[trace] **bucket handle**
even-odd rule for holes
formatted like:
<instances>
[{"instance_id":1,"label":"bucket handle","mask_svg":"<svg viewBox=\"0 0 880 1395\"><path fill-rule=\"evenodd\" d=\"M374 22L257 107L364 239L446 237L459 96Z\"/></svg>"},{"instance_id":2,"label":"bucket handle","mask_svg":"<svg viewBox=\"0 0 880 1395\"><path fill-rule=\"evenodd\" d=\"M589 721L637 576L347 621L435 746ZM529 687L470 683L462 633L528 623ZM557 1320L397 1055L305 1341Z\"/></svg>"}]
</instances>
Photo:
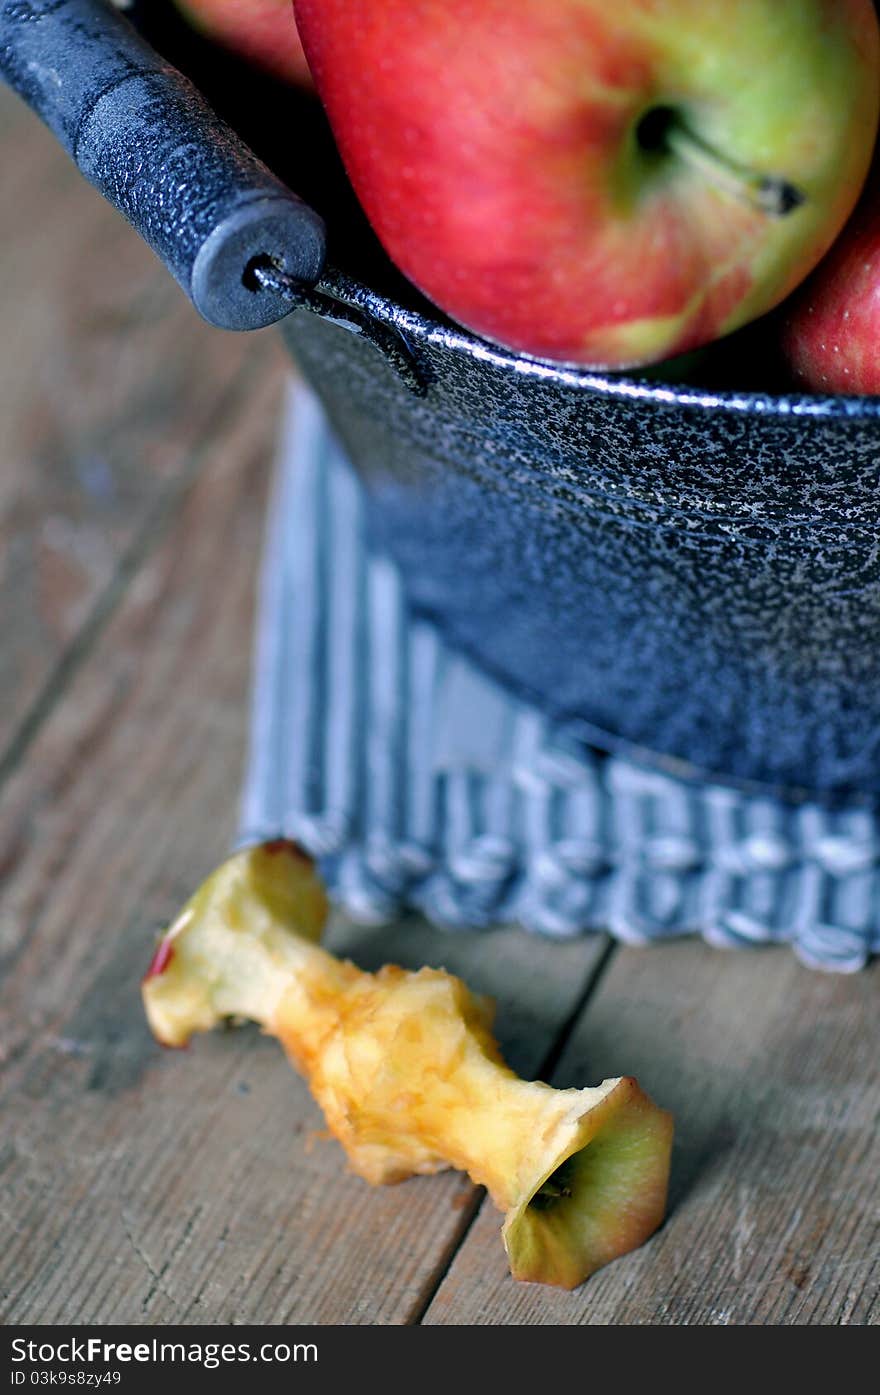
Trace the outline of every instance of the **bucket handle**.
<instances>
[{"instance_id":1,"label":"bucket handle","mask_svg":"<svg viewBox=\"0 0 880 1395\"><path fill-rule=\"evenodd\" d=\"M215 114L193 84L165 61L106 0L0 0L0 73L48 125L88 180L122 213L158 255L206 320L222 329L247 330L270 325L290 313L292 299L277 286L255 286L248 272L256 264L268 260L291 282L306 288L317 282L325 261L326 235L323 220L277 179Z\"/></svg>"},{"instance_id":2,"label":"bucket handle","mask_svg":"<svg viewBox=\"0 0 880 1395\"><path fill-rule=\"evenodd\" d=\"M47 124L87 178L151 246L209 324L229 330L254 330L276 322L301 307L370 340L412 393L424 396L425 384L409 345L394 327L382 323L361 303L360 288L341 274L325 268L326 232L323 220L268 170L228 125L216 115L193 84L162 58L106 0L0 0L0 74Z\"/></svg>"}]
</instances>

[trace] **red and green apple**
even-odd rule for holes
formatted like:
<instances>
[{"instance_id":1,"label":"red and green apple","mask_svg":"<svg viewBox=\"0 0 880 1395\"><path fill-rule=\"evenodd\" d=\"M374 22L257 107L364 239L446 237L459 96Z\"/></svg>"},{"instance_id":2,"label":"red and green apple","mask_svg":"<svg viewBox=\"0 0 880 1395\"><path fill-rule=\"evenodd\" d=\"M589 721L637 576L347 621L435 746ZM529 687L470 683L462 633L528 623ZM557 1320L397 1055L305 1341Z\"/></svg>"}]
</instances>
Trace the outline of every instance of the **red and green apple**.
<instances>
[{"instance_id":1,"label":"red and green apple","mask_svg":"<svg viewBox=\"0 0 880 1395\"><path fill-rule=\"evenodd\" d=\"M775 307L808 275L833 243L856 203L869 165L880 105L880 44L873 0L547 0L297 0L297 20L312 72L355 189L390 257L419 288L454 319L488 339L532 356L614 369L656 362L715 340Z\"/></svg>"}]
</instances>

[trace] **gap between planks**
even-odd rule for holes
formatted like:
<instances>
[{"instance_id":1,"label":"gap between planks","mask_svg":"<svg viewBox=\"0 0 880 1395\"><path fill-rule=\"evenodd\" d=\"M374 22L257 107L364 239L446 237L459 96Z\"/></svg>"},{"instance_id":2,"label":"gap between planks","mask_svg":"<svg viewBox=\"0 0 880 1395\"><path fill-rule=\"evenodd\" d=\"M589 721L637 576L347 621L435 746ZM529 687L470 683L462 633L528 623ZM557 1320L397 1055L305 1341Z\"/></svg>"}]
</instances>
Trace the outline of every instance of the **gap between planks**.
<instances>
[{"instance_id":1,"label":"gap between planks","mask_svg":"<svg viewBox=\"0 0 880 1395\"><path fill-rule=\"evenodd\" d=\"M561 1025L544 1057L535 1064L523 1062L519 1070L542 1081L550 1081L573 1032L608 968L618 948L614 941L606 938L584 982L583 989L567 1018ZM408 1320L409 1325L421 1325L436 1295L450 1270L456 1255L466 1240L483 1206L491 1204L483 1187L474 1188L473 1202L463 1216L462 1222L447 1251L442 1258L436 1274L430 1280Z\"/></svg>"},{"instance_id":2,"label":"gap between planks","mask_svg":"<svg viewBox=\"0 0 880 1395\"><path fill-rule=\"evenodd\" d=\"M424 1318L427 1324L871 1325L880 1320L880 1228L875 1192L880 1168L880 1063L877 1016L880 963L854 976L824 975L800 965L787 947L723 952L690 940L619 952L566 1044L553 1083L563 1086L624 1071L636 1075L654 1099L673 1111L677 1123L668 1217L662 1229L641 1249L600 1271L573 1293L514 1283L489 1247L492 1219L480 1212Z\"/></svg>"}]
</instances>

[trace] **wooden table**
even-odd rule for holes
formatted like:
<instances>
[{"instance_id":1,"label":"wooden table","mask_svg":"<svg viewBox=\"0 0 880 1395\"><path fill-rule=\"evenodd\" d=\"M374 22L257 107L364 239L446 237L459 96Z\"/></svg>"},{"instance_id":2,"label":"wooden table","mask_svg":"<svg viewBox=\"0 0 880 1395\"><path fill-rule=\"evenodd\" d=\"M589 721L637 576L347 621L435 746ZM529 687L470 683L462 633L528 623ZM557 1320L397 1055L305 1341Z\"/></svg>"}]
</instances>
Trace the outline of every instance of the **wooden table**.
<instances>
[{"instance_id":1,"label":"wooden table","mask_svg":"<svg viewBox=\"0 0 880 1395\"><path fill-rule=\"evenodd\" d=\"M285 361L273 333L232 337L204 327L149 252L76 174L45 131L7 94L0 95L0 316L0 498L3 528L0 763L2 1133L0 1140L0 1315L6 1323L339 1322L350 1324L869 1323L878 1319L878 968L847 979L801 968L787 949L729 955L686 940L639 952L598 939L555 945L506 928L485 936L445 936L414 920L378 932L335 923L331 940L365 965L442 963L498 997L501 1040L518 1070L573 1085L631 1072L678 1118L669 1221L645 1248L607 1268L572 1295L514 1283L507 1274L496 1213L480 1191L454 1173L375 1190L346 1173L338 1145L320 1139L321 1117L274 1043L248 1028L200 1039L188 1053L165 1053L150 1040L139 1002L139 981L158 931L228 848L242 767L255 578Z\"/></svg>"}]
</instances>

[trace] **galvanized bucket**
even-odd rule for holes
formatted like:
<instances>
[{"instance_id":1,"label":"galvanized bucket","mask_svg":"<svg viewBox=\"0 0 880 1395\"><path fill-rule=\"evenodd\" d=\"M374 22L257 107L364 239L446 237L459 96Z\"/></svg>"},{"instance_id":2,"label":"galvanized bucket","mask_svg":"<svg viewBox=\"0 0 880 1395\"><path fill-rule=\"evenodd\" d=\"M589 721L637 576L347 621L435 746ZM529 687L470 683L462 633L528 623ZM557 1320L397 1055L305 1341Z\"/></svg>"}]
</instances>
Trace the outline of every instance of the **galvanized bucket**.
<instances>
[{"instance_id":1,"label":"galvanized bucket","mask_svg":"<svg viewBox=\"0 0 880 1395\"><path fill-rule=\"evenodd\" d=\"M324 225L204 105L199 94L99 0L35 0L2 10L0 68L70 148L81 168L150 241L209 320L241 330L277 321L368 488L372 533L402 566L411 606L430 615L457 645L587 741L663 765L797 796L870 797L880 792L880 568L878 564L880 401L715 391L571 371L504 352L450 325L426 308L325 267Z\"/></svg>"}]
</instances>

